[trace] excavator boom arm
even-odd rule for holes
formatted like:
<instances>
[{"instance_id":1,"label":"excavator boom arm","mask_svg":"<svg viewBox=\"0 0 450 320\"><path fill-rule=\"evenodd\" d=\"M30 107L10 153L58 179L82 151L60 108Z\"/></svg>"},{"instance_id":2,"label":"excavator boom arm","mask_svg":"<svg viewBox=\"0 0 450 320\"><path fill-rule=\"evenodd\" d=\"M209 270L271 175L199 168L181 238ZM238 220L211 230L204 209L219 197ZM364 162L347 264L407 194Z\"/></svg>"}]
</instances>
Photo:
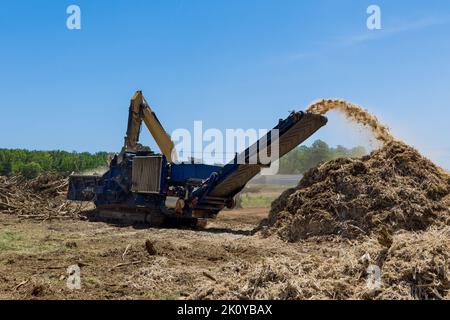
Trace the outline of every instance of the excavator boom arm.
<instances>
[{"instance_id":1,"label":"excavator boom arm","mask_svg":"<svg viewBox=\"0 0 450 320\"><path fill-rule=\"evenodd\" d=\"M138 91L134 95L131 100L129 111L127 130L125 139L124 148L130 151L136 151L138 148L138 144L140 133L142 121L142 109L141 107L143 103L143 97L142 92Z\"/></svg>"},{"instance_id":2,"label":"excavator boom arm","mask_svg":"<svg viewBox=\"0 0 450 320\"><path fill-rule=\"evenodd\" d=\"M175 161L174 144L148 103L145 99L141 91L137 91L131 100L129 113L127 133L125 139L125 150L136 151L139 149L139 138L141 126L143 121L150 132L161 151L169 162Z\"/></svg>"}]
</instances>

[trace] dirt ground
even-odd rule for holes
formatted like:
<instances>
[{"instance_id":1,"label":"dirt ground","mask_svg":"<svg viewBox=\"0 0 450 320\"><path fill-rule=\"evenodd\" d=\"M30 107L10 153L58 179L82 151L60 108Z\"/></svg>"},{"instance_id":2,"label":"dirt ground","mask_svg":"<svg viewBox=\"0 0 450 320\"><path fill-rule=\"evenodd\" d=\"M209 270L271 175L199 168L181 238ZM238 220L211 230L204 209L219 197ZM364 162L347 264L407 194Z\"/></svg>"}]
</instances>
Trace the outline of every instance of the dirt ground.
<instances>
[{"instance_id":1,"label":"dirt ground","mask_svg":"<svg viewBox=\"0 0 450 320\"><path fill-rule=\"evenodd\" d=\"M260 240L250 236L252 230L268 214L266 209L245 209L244 210L223 212L218 220L212 222L203 230L147 229L114 226L106 223L75 220L58 220L39 222L27 220L4 214L0 215L0 299L130 299L134 298L153 299L178 299L193 294L198 285L205 282L213 282L221 267L228 263L243 260L250 262L255 262L274 254L280 254L271 241ZM81 267L81 290L69 290L66 285L67 279L66 271L69 266L77 264ZM150 240L156 252L153 256L148 253L145 245ZM273 247L273 251L266 248Z\"/></svg>"},{"instance_id":2,"label":"dirt ground","mask_svg":"<svg viewBox=\"0 0 450 320\"><path fill-rule=\"evenodd\" d=\"M385 280L386 289L375 291L367 289L367 259L386 258L386 254L377 242L369 238L357 241L335 237L312 238L296 243L286 243L275 237L266 238L252 232L268 214L268 209L243 209L224 212L204 230L142 229L115 226L107 223L76 220L58 220L39 222L4 214L0 214L0 299L239 299L353 299L414 298L414 290L420 290L420 284L415 288L409 272L403 272L397 279L388 274ZM417 252L418 257L411 257L406 268L420 278L421 266L416 264L433 256L435 251L448 250L447 243L443 242L439 248L430 245L429 252ZM70 290L67 286L67 268L73 265L81 266L81 290ZM409 234L394 235L394 247L400 254L403 247L427 240L418 233L408 240ZM433 238L449 239L450 229L437 231ZM394 264L391 268L407 269L387 260L385 265ZM445 298L446 290L436 294ZM432 230L422 236L430 237Z\"/></svg>"}]
</instances>

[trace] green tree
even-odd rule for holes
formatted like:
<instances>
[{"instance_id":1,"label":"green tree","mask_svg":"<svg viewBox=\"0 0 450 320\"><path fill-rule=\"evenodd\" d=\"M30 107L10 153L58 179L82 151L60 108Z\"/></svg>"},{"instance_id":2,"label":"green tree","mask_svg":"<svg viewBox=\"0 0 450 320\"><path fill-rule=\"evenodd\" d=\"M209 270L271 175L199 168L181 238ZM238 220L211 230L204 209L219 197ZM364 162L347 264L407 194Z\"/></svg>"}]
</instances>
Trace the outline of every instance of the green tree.
<instances>
[{"instance_id":1,"label":"green tree","mask_svg":"<svg viewBox=\"0 0 450 320\"><path fill-rule=\"evenodd\" d=\"M352 158L360 158L368 154L365 148L361 146L358 147L356 147L350 150L350 155L348 155Z\"/></svg>"},{"instance_id":2,"label":"green tree","mask_svg":"<svg viewBox=\"0 0 450 320\"><path fill-rule=\"evenodd\" d=\"M34 162L29 162L31 163L23 164L20 169L20 174L25 177L25 178L30 179L34 178L38 176L42 173L42 168L38 163Z\"/></svg>"},{"instance_id":3,"label":"green tree","mask_svg":"<svg viewBox=\"0 0 450 320\"><path fill-rule=\"evenodd\" d=\"M307 169L313 168L313 167L322 162L328 161L332 159L332 154L328 145L328 144L321 140L317 140L312 144L311 149L310 156L309 156Z\"/></svg>"},{"instance_id":4,"label":"green tree","mask_svg":"<svg viewBox=\"0 0 450 320\"><path fill-rule=\"evenodd\" d=\"M317 140L309 147L305 146L301 146L293 150L280 159L280 174L302 174L308 170L316 166L320 163L340 158L359 158L367 154L365 148L360 146L352 149L348 149L340 145L335 148L331 148L323 141Z\"/></svg>"},{"instance_id":5,"label":"green tree","mask_svg":"<svg viewBox=\"0 0 450 320\"><path fill-rule=\"evenodd\" d=\"M23 174L31 177L37 173L52 172L67 174L74 172L81 172L85 170L92 170L106 165L110 153L104 152L99 152L94 154L60 151L31 151L19 149L0 149L0 175L12 175Z\"/></svg>"}]
</instances>

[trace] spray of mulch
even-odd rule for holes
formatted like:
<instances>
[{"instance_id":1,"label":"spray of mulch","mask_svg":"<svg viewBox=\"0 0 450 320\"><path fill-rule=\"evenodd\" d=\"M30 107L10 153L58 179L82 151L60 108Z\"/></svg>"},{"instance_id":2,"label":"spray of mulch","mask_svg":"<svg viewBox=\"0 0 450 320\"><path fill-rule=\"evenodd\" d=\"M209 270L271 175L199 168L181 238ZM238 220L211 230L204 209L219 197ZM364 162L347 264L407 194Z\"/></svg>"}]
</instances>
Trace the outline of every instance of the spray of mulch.
<instances>
[{"instance_id":1,"label":"spray of mulch","mask_svg":"<svg viewBox=\"0 0 450 320\"><path fill-rule=\"evenodd\" d=\"M342 113L350 120L362 125L369 130L373 134L375 138L381 142L386 143L394 140L394 138L387 127L380 123L376 117L366 110L359 106L342 100L332 99L323 99L311 105L307 110L307 112L324 115L330 111L335 110Z\"/></svg>"}]
</instances>

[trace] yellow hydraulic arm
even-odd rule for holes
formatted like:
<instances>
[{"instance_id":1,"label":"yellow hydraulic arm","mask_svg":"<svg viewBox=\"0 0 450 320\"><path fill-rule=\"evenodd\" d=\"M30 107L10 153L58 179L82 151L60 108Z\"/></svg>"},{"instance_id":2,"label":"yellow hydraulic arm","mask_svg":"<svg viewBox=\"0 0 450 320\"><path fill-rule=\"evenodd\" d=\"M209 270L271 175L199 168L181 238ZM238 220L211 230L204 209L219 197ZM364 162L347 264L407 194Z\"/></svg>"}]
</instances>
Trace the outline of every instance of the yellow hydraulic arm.
<instances>
[{"instance_id":1,"label":"yellow hydraulic arm","mask_svg":"<svg viewBox=\"0 0 450 320\"><path fill-rule=\"evenodd\" d=\"M155 140L161 151L170 162L175 161L174 143L172 141L170 137L164 129L150 106L145 99L141 91L137 91L131 99L128 122L127 133L126 133L124 149L128 151L139 151L143 147L138 143L139 138L142 121L143 121Z\"/></svg>"}]
</instances>

